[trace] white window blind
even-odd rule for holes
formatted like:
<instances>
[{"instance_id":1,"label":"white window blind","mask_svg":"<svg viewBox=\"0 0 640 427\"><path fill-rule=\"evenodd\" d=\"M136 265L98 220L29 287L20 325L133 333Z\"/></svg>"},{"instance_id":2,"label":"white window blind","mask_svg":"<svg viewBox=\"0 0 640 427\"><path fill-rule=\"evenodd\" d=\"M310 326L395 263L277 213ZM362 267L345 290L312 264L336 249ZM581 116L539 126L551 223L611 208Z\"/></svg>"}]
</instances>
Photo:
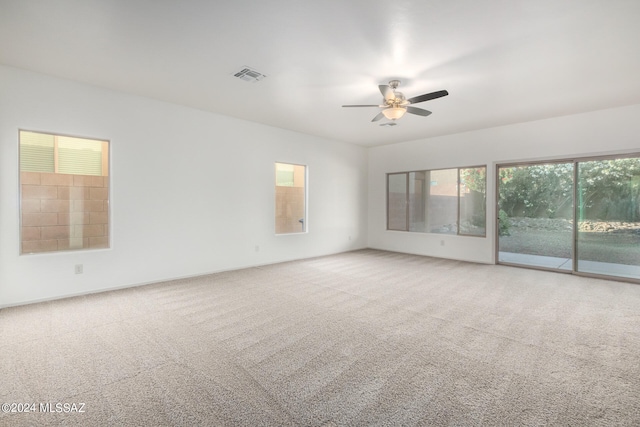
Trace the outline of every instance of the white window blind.
<instances>
[{"instance_id":1,"label":"white window blind","mask_svg":"<svg viewBox=\"0 0 640 427\"><path fill-rule=\"evenodd\" d=\"M20 170L26 172L55 172L54 151L54 135L31 132L20 131Z\"/></svg>"},{"instance_id":2,"label":"white window blind","mask_svg":"<svg viewBox=\"0 0 640 427\"><path fill-rule=\"evenodd\" d=\"M280 186L293 187L294 185L294 176L295 166L291 164L276 163L276 186Z\"/></svg>"},{"instance_id":3,"label":"white window blind","mask_svg":"<svg viewBox=\"0 0 640 427\"><path fill-rule=\"evenodd\" d=\"M58 173L68 174L91 175L102 176L102 145L101 141L78 139L80 138L58 137Z\"/></svg>"},{"instance_id":4,"label":"white window blind","mask_svg":"<svg viewBox=\"0 0 640 427\"><path fill-rule=\"evenodd\" d=\"M43 172L67 174L90 175L102 176L107 174L102 169L107 160L102 158L107 155L105 141L86 139L25 131L20 131L20 170L26 172Z\"/></svg>"}]
</instances>

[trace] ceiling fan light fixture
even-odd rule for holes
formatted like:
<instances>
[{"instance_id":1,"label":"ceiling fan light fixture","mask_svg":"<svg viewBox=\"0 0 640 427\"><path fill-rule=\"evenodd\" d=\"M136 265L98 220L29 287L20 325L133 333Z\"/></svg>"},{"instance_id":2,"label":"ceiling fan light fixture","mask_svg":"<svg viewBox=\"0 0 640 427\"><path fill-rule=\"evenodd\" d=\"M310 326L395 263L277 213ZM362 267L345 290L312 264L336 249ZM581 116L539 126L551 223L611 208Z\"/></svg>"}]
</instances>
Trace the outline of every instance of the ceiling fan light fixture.
<instances>
[{"instance_id":1,"label":"ceiling fan light fixture","mask_svg":"<svg viewBox=\"0 0 640 427\"><path fill-rule=\"evenodd\" d=\"M393 108L388 108L382 111L383 114L387 119L392 120L396 120L402 117L406 112L406 108L404 107L395 107Z\"/></svg>"},{"instance_id":2,"label":"ceiling fan light fixture","mask_svg":"<svg viewBox=\"0 0 640 427\"><path fill-rule=\"evenodd\" d=\"M344 105L341 107L375 107L384 108L370 122L376 122L380 120L384 117L393 122L402 117L407 113L420 116L428 116L432 114L430 111L410 105L415 104L439 98L449 94L446 90L442 90L425 94L407 99L402 93L395 90L401 82L397 80L391 80L388 85L379 85L378 87L383 97L381 105L370 104L368 105Z\"/></svg>"}]
</instances>

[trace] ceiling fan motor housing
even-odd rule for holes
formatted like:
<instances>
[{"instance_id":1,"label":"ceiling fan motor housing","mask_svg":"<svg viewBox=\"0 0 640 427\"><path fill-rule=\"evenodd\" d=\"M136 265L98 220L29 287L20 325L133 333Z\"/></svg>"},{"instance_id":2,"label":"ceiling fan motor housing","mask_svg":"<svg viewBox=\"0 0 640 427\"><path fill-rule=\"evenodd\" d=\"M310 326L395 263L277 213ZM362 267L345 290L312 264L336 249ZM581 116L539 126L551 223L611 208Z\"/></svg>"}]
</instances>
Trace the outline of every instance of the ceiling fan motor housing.
<instances>
[{"instance_id":1,"label":"ceiling fan motor housing","mask_svg":"<svg viewBox=\"0 0 640 427\"><path fill-rule=\"evenodd\" d=\"M406 104L406 99L402 92L396 92L397 87L401 84L401 80L392 80L388 82L393 94L393 98L387 98L383 100L383 103L390 107L399 108Z\"/></svg>"}]
</instances>

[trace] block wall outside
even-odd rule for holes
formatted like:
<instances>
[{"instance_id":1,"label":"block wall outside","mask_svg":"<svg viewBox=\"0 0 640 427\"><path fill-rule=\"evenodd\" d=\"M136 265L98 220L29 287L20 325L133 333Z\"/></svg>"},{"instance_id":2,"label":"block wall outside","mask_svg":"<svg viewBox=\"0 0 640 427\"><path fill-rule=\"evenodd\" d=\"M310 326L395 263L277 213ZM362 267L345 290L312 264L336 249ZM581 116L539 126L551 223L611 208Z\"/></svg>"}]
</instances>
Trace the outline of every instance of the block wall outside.
<instances>
[{"instance_id":1,"label":"block wall outside","mask_svg":"<svg viewBox=\"0 0 640 427\"><path fill-rule=\"evenodd\" d=\"M109 176L98 176L29 172L21 172L21 254L84 249L109 248Z\"/></svg>"},{"instance_id":2,"label":"block wall outside","mask_svg":"<svg viewBox=\"0 0 640 427\"><path fill-rule=\"evenodd\" d=\"M410 213L412 222L411 227L412 231L430 232L426 229L428 221L428 228L433 229L456 224L458 200L457 196L445 196L433 195L429 196L429 210L425 209L422 195L409 194L409 205L412 210ZM406 214L407 215L406 197L404 193L390 193L388 195L388 209L389 229L394 230L404 230L407 224Z\"/></svg>"},{"instance_id":3,"label":"block wall outside","mask_svg":"<svg viewBox=\"0 0 640 427\"><path fill-rule=\"evenodd\" d=\"M276 186L276 234L293 233L304 232L303 224L299 222L301 218L306 222L305 213L305 192L303 187L298 187Z\"/></svg>"},{"instance_id":4,"label":"block wall outside","mask_svg":"<svg viewBox=\"0 0 640 427\"><path fill-rule=\"evenodd\" d=\"M404 230L406 227L406 218L407 212L406 197L406 193L390 192L388 194L388 229L393 230Z\"/></svg>"}]
</instances>

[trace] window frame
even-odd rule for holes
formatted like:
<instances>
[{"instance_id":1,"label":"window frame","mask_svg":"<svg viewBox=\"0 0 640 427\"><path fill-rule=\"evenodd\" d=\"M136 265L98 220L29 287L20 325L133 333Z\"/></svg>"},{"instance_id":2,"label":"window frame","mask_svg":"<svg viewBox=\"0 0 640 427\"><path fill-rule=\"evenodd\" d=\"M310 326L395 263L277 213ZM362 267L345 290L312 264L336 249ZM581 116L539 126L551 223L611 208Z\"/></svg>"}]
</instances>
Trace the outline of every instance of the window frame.
<instances>
[{"instance_id":1,"label":"window frame","mask_svg":"<svg viewBox=\"0 0 640 427\"><path fill-rule=\"evenodd\" d=\"M386 231L395 231L412 233L433 234L445 234L443 233L436 233L429 231L418 231L410 229L410 199L409 195L410 179L410 174L415 173L426 173L430 175L431 172L449 170L455 170L457 175L456 188L456 233L451 235L486 238L487 236L487 206L486 202L487 176L488 165L473 165L467 166L444 168L391 172L385 173L386 181ZM482 167L485 171L485 193L484 213L485 218L484 235L476 234L464 233L460 231L461 189L461 170L468 169L478 169ZM390 228L390 208L389 177L392 175L405 175L406 179L405 190L405 229ZM428 205L424 208L428 210Z\"/></svg>"},{"instance_id":2,"label":"window frame","mask_svg":"<svg viewBox=\"0 0 640 427\"><path fill-rule=\"evenodd\" d=\"M17 171L18 177L17 181L18 187L18 256L25 256L52 255L58 254L91 251L110 250L113 248L112 215L111 205L112 195L111 187L112 187L111 177L112 163L112 141L106 138L102 138L72 134L21 128L17 129ZM46 173L58 175L72 175L100 177L108 183L102 188L106 188L106 197L103 212L106 212L107 217L105 238L107 238L107 245L103 247L92 247L68 248L53 250L31 251L23 251L23 235L24 227L23 214L24 200L22 188L23 182L22 178L21 151L21 132L37 133L57 137L72 138L102 142L102 153L106 153L106 165L104 157L101 161L101 175L66 174L55 171L56 167L54 167L54 172L35 172L38 173ZM58 164L58 159L54 159L54 164Z\"/></svg>"},{"instance_id":3,"label":"window frame","mask_svg":"<svg viewBox=\"0 0 640 427\"><path fill-rule=\"evenodd\" d=\"M607 153L600 155L578 155L567 157L554 157L535 160L509 161L495 164L494 174L495 178L493 183L495 194L494 206L495 212L493 220L496 225L494 232L495 243L494 248L495 264L539 270L556 272L562 274L572 274L572 275L640 284L640 279L622 275L612 275L604 273L597 273L580 271L578 267L578 227L572 227L572 251L571 270L562 270L533 265L516 263L500 260L499 230L500 194L500 179L499 172L503 168L538 165L542 164L550 164L573 163L573 190L572 194L573 212L573 220L575 225L579 216L579 189L577 183L579 179L578 165L585 162L636 158L640 158L640 151L633 150L616 153Z\"/></svg>"},{"instance_id":4,"label":"window frame","mask_svg":"<svg viewBox=\"0 0 640 427\"><path fill-rule=\"evenodd\" d=\"M308 188L309 165L302 163L297 163L286 161L279 161L277 160L273 162L274 168L274 173L273 188L274 194L273 198L274 202L274 232L275 236L281 236L305 234L309 233L308 196L309 193ZM290 232L277 232L277 210L278 206L277 193L277 165L279 164L302 167L304 168L304 174L303 178L304 182L304 194L303 198L304 202L303 217L303 230Z\"/></svg>"}]
</instances>

